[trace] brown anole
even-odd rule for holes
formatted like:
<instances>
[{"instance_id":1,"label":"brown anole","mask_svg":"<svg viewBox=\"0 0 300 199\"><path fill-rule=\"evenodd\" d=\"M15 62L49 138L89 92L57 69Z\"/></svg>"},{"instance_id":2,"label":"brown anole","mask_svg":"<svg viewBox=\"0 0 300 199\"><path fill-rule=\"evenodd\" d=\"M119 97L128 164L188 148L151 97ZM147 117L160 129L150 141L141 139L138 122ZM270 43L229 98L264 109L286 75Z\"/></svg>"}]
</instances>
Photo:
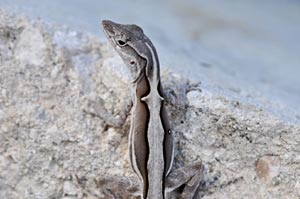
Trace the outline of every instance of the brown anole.
<instances>
[{"instance_id":1,"label":"brown anole","mask_svg":"<svg viewBox=\"0 0 300 199\"><path fill-rule=\"evenodd\" d=\"M174 149L173 132L170 125L167 112L164 104L163 91L160 79L160 69L158 57L156 49L140 27L136 25L124 25L112 22L105 19L102 23L103 29L108 39L123 60L130 71L132 79L131 84L133 107L129 139L130 160L134 171L138 176L142 185L141 197L151 199L180 198L194 198L200 183L203 177L203 165L199 162L193 164L173 171L171 171L174 154Z\"/></svg>"}]
</instances>

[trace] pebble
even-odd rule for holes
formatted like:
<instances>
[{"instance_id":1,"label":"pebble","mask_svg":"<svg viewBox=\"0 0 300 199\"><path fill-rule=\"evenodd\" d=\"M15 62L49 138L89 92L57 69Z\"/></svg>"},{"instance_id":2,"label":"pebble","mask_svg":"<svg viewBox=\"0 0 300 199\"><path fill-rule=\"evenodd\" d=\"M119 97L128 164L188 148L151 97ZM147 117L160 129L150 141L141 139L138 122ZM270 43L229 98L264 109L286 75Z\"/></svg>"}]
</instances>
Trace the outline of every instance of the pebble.
<instances>
[{"instance_id":1,"label":"pebble","mask_svg":"<svg viewBox=\"0 0 300 199\"><path fill-rule=\"evenodd\" d=\"M257 161L256 168L257 174L260 179L267 182L272 180L274 177L278 176L280 169L280 158L277 156L267 155L262 157Z\"/></svg>"}]
</instances>

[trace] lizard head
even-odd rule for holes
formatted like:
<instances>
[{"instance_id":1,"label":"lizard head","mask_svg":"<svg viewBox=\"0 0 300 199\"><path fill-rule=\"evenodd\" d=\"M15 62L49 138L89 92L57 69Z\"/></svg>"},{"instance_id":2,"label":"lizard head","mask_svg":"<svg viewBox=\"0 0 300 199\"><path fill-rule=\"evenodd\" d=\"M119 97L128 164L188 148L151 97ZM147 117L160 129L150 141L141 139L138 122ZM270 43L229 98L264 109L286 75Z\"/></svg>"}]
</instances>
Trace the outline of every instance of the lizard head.
<instances>
[{"instance_id":1,"label":"lizard head","mask_svg":"<svg viewBox=\"0 0 300 199\"><path fill-rule=\"evenodd\" d=\"M107 20L103 20L102 22L102 26L106 35L107 36L109 40L114 40L115 44L119 46L124 46L132 42L136 41L143 40L145 35L144 34L142 29L138 26L133 24L127 25L120 24Z\"/></svg>"},{"instance_id":2,"label":"lizard head","mask_svg":"<svg viewBox=\"0 0 300 199\"><path fill-rule=\"evenodd\" d=\"M135 25L126 25L120 24L107 20L103 20L102 25L104 32L107 38L123 60L126 65L129 69L131 73L133 83L139 80L144 69L147 63L147 56L148 50L144 43L145 39L147 39L142 30L139 26Z\"/></svg>"}]
</instances>

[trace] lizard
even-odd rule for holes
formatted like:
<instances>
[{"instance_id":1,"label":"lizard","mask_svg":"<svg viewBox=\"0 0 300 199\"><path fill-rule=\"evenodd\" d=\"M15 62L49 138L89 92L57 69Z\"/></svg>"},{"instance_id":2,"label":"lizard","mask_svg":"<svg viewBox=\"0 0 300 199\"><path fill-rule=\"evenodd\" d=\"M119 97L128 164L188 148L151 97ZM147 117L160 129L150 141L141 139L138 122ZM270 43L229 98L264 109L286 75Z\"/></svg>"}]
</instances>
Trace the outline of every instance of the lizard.
<instances>
[{"instance_id":1,"label":"lizard","mask_svg":"<svg viewBox=\"0 0 300 199\"><path fill-rule=\"evenodd\" d=\"M102 26L103 30L108 40L120 56L127 67L130 71L131 77L131 90L133 109L131 117L131 121L129 137L129 144L130 162L142 185L141 198L146 199L189 198L195 198L198 189L203 178L203 166L201 162L202 161L171 171L174 155L174 134L169 123L168 114L164 102L163 93L163 89L160 78L160 67L157 52L154 46L150 40L139 26L132 24L120 24L107 20L102 20Z\"/></svg>"}]
</instances>

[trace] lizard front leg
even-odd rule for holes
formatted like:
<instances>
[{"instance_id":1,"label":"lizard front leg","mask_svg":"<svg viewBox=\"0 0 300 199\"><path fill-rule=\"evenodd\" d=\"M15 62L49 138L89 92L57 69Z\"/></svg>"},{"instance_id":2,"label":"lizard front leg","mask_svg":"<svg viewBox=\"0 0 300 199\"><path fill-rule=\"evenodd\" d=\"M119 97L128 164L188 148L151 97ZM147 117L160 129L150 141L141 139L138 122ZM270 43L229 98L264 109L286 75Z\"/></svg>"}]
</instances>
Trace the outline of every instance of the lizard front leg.
<instances>
[{"instance_id":1,"label":"lizard front leg","mask_svg":"<svg viewBox=\"0 0 300 199\"><path fill-rule=\"evenodd\" d=\"M109 113L107 109L105 108L103 100L101 99L98 101L97 102L90 100L88 102L87 108L85 109L84 110L85 113L98 117L104 120L105 123L109 126L115 127L118 128L123 127L121 126L125 123L127 116L128 116L133 105L132 99L128 97L122 107L121 111L118 117L115 116Z\"/></svg>"},{"instance_id":2,"label":"lizard front leg","mask_svg":"<svg viewBox=\"0 0 300 199\"><path fill-rule=\"evenodd\" d=\"M201 162L198 162L191 164L175 170L173 171L166 177L165 182L166 189L165 190L166 198L169 199L193 199L196 197L198 189L200 186L201 181L202 181L204 176L203 171L204 173L204 167L202 163Z\"/></svg>"}]
</instances>

